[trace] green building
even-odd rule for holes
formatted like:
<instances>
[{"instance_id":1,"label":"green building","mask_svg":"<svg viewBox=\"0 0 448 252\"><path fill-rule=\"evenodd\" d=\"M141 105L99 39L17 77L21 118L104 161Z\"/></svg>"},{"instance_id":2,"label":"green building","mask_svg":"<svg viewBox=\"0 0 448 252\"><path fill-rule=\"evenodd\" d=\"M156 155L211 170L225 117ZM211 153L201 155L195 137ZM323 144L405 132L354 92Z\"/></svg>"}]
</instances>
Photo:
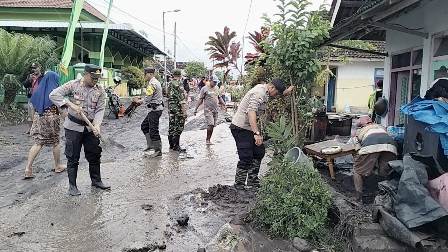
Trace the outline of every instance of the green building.
<instances>
[{"instance_id":1,"label":"green building","mask_svg":"<svg viewBox=\"0 0 448 252\"><path fill-rule=\"evenodd\" d=\"M72 0L0 0L0 28L4 29L10 32L26 33L35 36L44 35L48 35L58 44L57 51L60 57L61 57L71 11L72 4ZM151 43L147 37L134 30L129 24L117 24L112 22L109 26L108 38L106 44L104 66L106 70L102 81L105 85L112 84L112 79L115 75L119 75L120 69L124 66L134 65L133 66L141 67L144 59L152 56L164 53ZM99 64L101 41L106 18L101 12L85 1L76 30L75 35L74 49L69 69L69 76L64 76L61 82L64 82L76 78L77 74L82 68L79 63L88 63Z\"/></svg>"}]
</instances>

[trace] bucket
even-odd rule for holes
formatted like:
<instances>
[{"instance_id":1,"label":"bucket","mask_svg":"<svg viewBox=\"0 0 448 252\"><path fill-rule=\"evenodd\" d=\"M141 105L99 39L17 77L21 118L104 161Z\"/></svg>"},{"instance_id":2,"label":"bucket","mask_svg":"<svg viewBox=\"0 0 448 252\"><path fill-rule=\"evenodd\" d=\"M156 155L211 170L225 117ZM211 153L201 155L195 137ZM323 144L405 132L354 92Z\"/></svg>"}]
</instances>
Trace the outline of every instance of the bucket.
<instances>
[{"instance_id":1,"label":"bucket","mask_svg":"<svg viewBox=\"0 0 448 252\"><path fill-rule=\"evenodd\" d=\"M306 160L307 158L307 157L302 151L299 147L294 147L290 149L285 155L286 160L287 160L293 163L293 164L297 164Z\"/></svg>"}]
</instances>

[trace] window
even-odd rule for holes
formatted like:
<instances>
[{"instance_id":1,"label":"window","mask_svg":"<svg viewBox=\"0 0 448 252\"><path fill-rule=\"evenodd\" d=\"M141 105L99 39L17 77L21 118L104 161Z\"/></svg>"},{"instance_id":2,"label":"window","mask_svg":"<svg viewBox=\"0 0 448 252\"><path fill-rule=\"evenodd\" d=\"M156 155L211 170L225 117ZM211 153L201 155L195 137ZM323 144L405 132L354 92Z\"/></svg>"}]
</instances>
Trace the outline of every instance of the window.
<instances>
[{"instance_id":1,"label":"window","mask_svg":"<svg viewBox=\"0 0 448 252\"><path fill-rule=\"evenodd\" d=\"M445 37L442 37L434 39L434 57L438 57L448 55L448 36L443 36Z\"/></svg>"},{"instance_id":2,"label":"window","mask_svg":"<svg viewBox=\"0 0 448 252\"><path fill-rule=\"evenodd\" d=\"M410 66L411 60L410 62L411 56L411 52L408 52L404 53L392 56L392 68L400 68Z\"/></svg>"},{"instance_id":3,"label":"window","mask_svg":"<svg viewBox=\"0 0 448 252\"><path fill-rule=\"evenodd\" d=\"M374 73L374 81L376 84L378 80L383 80L384 78L384 68L375 68Z\"/></svg>"},{"instance_id":4,"label":"window","mask_svg":"<svg viewBox=\"0 0 448 252\"><path fill-rule=\"evenodd\" d=\"M405 117L399 112L402 105L406 104L416 97L420 96L421 76L421 68L423 56L423 49L419 48L397 54L392 56L391 83L390 89L389 118L389 124L397 125L405 121Z\"/></svg>"}]
</instances>

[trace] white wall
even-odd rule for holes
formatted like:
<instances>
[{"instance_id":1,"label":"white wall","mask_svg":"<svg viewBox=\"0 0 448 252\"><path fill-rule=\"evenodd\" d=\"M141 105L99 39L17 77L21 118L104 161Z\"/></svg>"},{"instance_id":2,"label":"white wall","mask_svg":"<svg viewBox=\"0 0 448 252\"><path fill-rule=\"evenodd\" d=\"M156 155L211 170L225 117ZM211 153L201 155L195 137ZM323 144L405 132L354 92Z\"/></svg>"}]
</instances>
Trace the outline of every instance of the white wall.
<instances>
[{"instance_id":1,"label":"white wall","mask_svg":"<svg viewBox=\"0 0 448 252\"><path fill-rule=\"evenodd\" d=\"M428 0L426 1L421 1L424 3L416 9L410 11L392 20L390 20L386 23L393 24L399 24L411 29L424 28L418 31L430 33L428 39L421 37L401 32L389 30L386 33L386 49L389 55L405 50L418 47L423 48L422 78L421 85L420 94L424 95L427 89L429 89L431 81L431 67L432 45L432 35L448 30L448 0ZM390 91L390 77L391 57L386 57L385 63L384 95L389 99ZM387 119L383 121L387 125Z\"/></svg>"},{"instance_id":2,"label":"white wall","mask_svg":"<svg viewBox=\"0 0 448 252\"><path fill-rule=\"evenodd\" d=\"M374 80L375 68L383 68L384 64L383 61L352 61L350 63L337 66L336 87L336 92L335 103L337 112L344 112L346 105L353 107L361 108L366 111L368 110L368 98L373 91L375 86Z\"/></svg>"}]
</instances>

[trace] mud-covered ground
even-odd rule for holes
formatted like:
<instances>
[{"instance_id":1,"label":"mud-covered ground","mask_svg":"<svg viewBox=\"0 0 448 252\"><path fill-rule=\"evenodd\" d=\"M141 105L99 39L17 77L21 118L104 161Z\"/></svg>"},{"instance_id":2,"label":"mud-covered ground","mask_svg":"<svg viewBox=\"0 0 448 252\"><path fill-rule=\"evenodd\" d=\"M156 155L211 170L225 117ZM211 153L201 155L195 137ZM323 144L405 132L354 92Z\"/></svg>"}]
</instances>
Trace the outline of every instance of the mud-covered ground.
<instances>
[{"instance_id":1,"label":"mud-covered ground","mask_svg":"<svg viewBox=\"0 0 448 252\"><path fill-rule=\"evenodd\" d=\"M244 231L248 251L295 251L289 242L273 241L244 224L244 217L255 197L253 192L238 193L228 186L232 184L237 160L236 148L223 114L212 138L215 145L205 146L204 118L201 113L188 118L185 131L181 138L181 144L188 149L188 155L180 157L177 153L168 151L166 134L168 125L166 112L162 115L161 126L163 157L156 159L145 159L141 153L146 143L140 129L140 123L146 114L145 107L139 107L130 119L105 119L102 129L103 135L125 146L124 150L112 145L103 145L102 170L103 180L112 186L112 190L103 192L91 187L86 160L82 154L78 176L78 187L83 194L78 197L67 196L67 173L56 174L52 172L53 164L51 149L45 147L34 163L34 173L36 177L32 180L22 180L28 150L32 144L32 139L25 134L27 125L0 128L0 251L120 251L136 249L175 251L196 251L210 243L224 224L230 223ZM177 220L184 215L190 218L185 228L178 225ZM262 169L267 169L264 163Z\"/></svg>"}]
</instances>

